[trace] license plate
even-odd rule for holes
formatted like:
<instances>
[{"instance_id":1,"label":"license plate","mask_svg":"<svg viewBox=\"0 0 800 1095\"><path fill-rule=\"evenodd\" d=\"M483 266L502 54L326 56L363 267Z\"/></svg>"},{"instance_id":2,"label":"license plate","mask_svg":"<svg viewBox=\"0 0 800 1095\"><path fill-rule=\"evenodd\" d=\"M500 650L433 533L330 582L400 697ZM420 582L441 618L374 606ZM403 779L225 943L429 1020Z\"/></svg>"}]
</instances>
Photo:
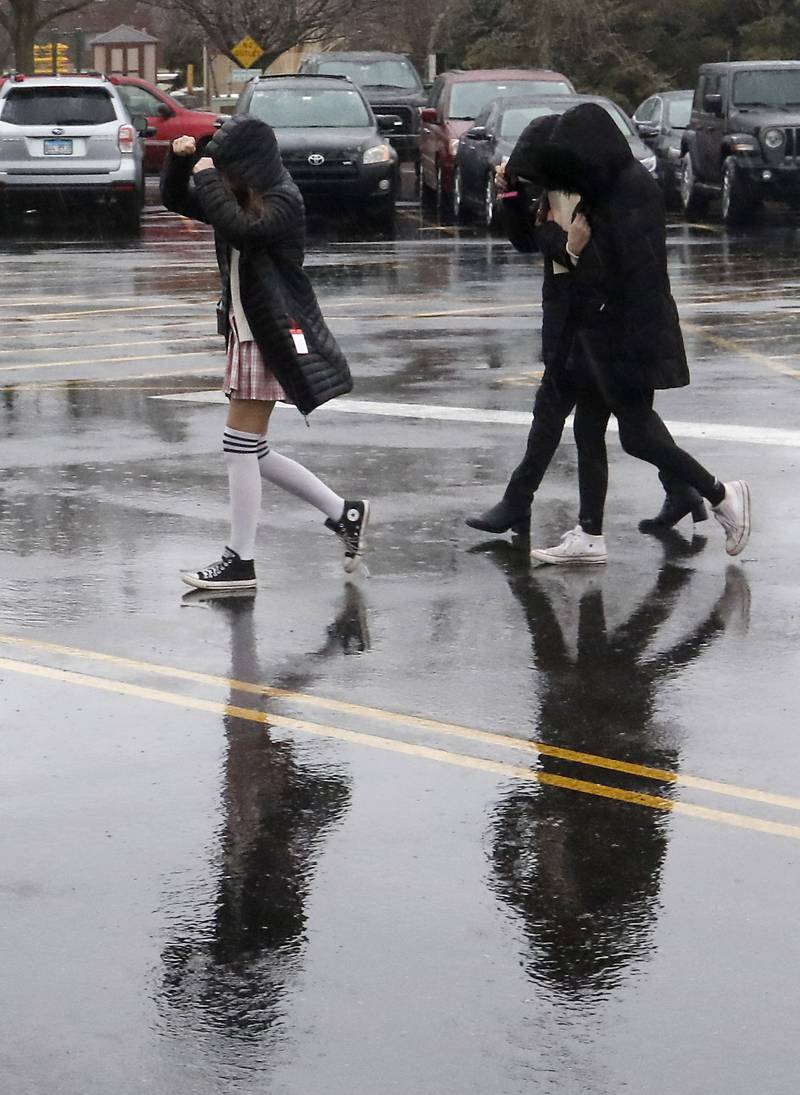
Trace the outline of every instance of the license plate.
<instances>
[{"instance_id":1,"label":"license plate","mask_svg":"<svg viewBox=\"0 0 800 1095\"><path fill-rule=\"evenodd\" d=\"M72 139L60 138L51 138L49 139L44 139L44 154L55 156L67 156L73 154L73 143Z\"/></svg>"}]
</instances>

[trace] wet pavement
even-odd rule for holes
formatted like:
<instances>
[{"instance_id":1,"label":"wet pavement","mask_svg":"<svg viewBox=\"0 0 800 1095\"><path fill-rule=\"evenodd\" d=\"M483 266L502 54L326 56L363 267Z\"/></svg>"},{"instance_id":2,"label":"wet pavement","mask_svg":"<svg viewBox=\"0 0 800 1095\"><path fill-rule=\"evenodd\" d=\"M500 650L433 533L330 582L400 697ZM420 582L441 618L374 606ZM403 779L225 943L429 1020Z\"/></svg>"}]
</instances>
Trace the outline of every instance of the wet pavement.
<instances>
[{"instance_id":1,"label":"wet pavement","mask_svg":"<svg viewBox=\"0 0 800 1095\"><path fill-rule=\"evenodd\" d=\"M215 559L227 533L219 343L213 332L216 279L209 233L150 205L140 241L107 236L101 224L53 226L29 218L1 243L6 290L0 368L0 615L0 908L4 925L0 987L0 1091L9 1095L212 1095L526 1094L797 1095L800 754L797 730L800 411L798 224L770 214L750 234L728 234L715 222L669 227L671 269L693 369L693 387L658 396L659 409L691 450L721 477L750 480L756 527L748 550L732 564L714 521L656 540L635 529L661 502L656 474L611 446L607 569L532 571L521 545L470 533L462 516L495 500L522 447L538 375L539 267L472 227L441 226L405 204L394 239L365 236L356 225L311 225L308 266L357 379L354 393L309 419L282 408L272 423L271 444L308 464L342 493L373 499L368 576L345 581L336 544L317 515L295 499L265 492L256 598L185 595L177 571ZM534 540L547 544L576 522L575 446L567 435L535 504Z\"/></svg>"}]
</instances>

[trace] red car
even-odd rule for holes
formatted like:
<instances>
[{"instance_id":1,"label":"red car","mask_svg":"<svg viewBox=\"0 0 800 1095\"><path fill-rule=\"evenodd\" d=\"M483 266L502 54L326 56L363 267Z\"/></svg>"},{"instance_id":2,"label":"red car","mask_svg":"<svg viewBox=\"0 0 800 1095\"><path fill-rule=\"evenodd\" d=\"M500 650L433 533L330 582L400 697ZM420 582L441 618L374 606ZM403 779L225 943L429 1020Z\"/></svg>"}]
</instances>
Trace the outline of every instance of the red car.
<instances>
[{"instance_id":1,"label":"red car","mask_svg":"<svg viewBox=\"0 0 800 1095\"><path fill-rule=\"evenodd\" d=\"M149 126L155 130L155 135L145 137L144 170L149 173L159 173L170 145L175 138L184 135L192 136L197 139L213 136L219 118L217 114L186 108L170 96L153 85L137 77L116 75L109 78L118 88L131 116L142 115L147 117Z\"/></svg>"},{"instance_id":2,"label":"red car","mask_svg":"<svg viewBox=\"0 0 800 1095\"><path fill-rule=\"evenodd\" d=\"M566 76L551 70L517 69L455 70L439 74L432 85L428 107L422 110L422 127L420 139L421 193L423 199L435 197L437 208L442 209L452 201L455 157L460 138L471 126L477 114L494 99L547 94L563 95L574 93L574 87Z\"/></svg>"}]
</instances>

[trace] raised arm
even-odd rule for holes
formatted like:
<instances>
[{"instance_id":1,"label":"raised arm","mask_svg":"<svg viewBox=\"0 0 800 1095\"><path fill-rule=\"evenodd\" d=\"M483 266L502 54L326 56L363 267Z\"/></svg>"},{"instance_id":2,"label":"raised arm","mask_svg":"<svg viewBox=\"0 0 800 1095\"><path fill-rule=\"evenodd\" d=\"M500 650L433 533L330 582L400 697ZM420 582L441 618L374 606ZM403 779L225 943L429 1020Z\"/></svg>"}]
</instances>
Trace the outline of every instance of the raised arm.
<instances>
[{"instance_id":1,"label":"raised arm","mask_svg":"<svg viewBox=\"0 0 800 1095\"><path fill-rule=\"evenodd\" d=\"M166 208L181 215L202 221L206 220L191 183L193 163L194 142L192 138L179 138L174 143L168 154L161 174L160 185L162 201ZM181 145L180 141L191 142L191 152L188 145ZM175 146L182 150L176 152Z\"/></svg>"}]
</instances>

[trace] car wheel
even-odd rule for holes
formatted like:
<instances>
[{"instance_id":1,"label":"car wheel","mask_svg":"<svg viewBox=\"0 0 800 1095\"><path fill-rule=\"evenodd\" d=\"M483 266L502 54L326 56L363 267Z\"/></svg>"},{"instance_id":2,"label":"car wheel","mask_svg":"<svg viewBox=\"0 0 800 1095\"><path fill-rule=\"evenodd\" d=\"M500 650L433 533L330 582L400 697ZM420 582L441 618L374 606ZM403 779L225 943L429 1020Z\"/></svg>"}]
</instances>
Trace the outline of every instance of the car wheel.
<instances>
[{"instance_id":1,"label":"car wheel","mask_svg":"<svg viewBox=\"0 0 800 1095\"><path fill-rule=\"evenodd\" d=\"M680 182L680 192L681 206L686 217L692 217L703 214L708 208L708 197L698 191L690 152L686 152L682 158Z\"/></svg>"},{"instance_id":2,"label":"car wheel","mask_svg":"<svg viewBox=\"0 0 800 1095\"><path fill-rule=\"evenodd\" d=\"M428 185L424 171L420 164L419 177L419 193L421 205L430 209L434 204L436 191Z\"/></svg>"},{"instance_id":3,"label":"car wheel","mask_svg":"<svg viewBox=\"0 0 800 1095\"><path fill-rule=\"evenodd\" d=\"M143 203L141 194L137 192L135 194L117 197L113 212L115 223L121 230L129 234L138 234L141 228L141 216Z\"/></svg>"},{"instance_id":4,"label":"car wheel","mask_svg":"<svg viewBox=\"0 0 800 1095\"><path fill-rule=\"evenodd\" d=\"M494 180L494 176L490 173L487 177L484 193L484 204L483 219L484 225L490 232L494 227L496 222L497 204L497 195Z\"/></svg>"},{"instance_id":5,"label":"car wheel","mask_svg":"<svg viewBox=\"0 0 800 1095\"><path fill-rule=\"evenodd\" d=\"M436 168L436 209L440 218L446 218L452 211L452 200L445 192L443 182L443 173L441 163L437 163Z\"/></svg>"},{"instance_id":6,"label":"car wheel","mask_svg":"<svg viewBox=\"0 0 800 1095\"><path fill-rule=\"evenodd\" d=\"M463 180L461 170L457 167L454 174L453 195L453 199L452 203L453 209L453 217L456 222L463 222L466 218L466 212L463 197Z\"/></svg>"},{"instance_id":7,"label":"car wheel","mask_svg":"<svg viewBox=\"0 0 800 1095\"><path fill-rule=\"evenodd\" d=\"M382 231L390 233L394 231L396 224L396 205L394 192L389 197L381 198L373 204L369 211L369 218L372 225Z\"/></svg>"},{"instance_id":8,"label":"car wheel","mask_svg":"<svg viewBox=\"0 0 800 1095\"><path fill-rule=\"evenodd\" d=\"M741 224L748 220L753 210L753 201L746 182L738 171L734 157L728 157L723 164L721 204L721 215L725 225L736 225Z\"/></svg>"}]
</instances>

